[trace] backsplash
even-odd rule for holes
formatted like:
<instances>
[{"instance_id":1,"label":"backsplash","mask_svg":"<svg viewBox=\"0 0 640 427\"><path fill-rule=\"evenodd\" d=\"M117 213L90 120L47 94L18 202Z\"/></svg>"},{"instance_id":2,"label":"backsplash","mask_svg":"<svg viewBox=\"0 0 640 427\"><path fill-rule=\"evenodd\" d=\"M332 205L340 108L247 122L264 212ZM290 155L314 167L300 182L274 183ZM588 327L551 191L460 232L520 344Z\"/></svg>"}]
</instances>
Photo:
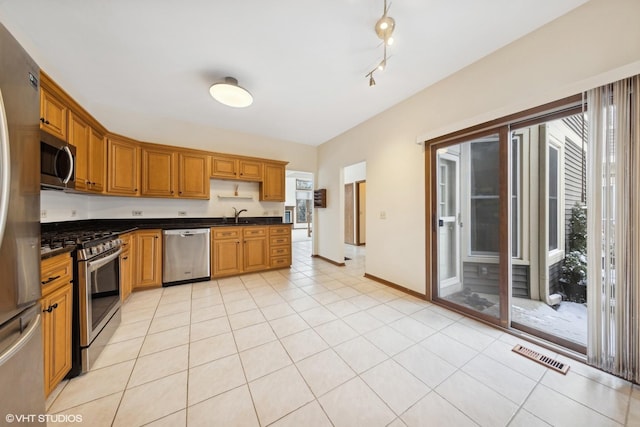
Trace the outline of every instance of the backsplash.
<instances>
[{"instance_id":1,"label":"backsplash","mask_svg":"<svg viewBox=\"0 0 640 427\"><path fill-rule=\"evenodd\" d=\"M242 215L249 217L282 216L284 211L284 202L259 202L259 183L249 182L218 180L210 180L210 200L173 199L100 196L45 190L41 191L41 223L88 219L162 218L190 217L194 218L209 217L233 217L233 208L248 210ZM237 185L238 197L234 196Z\"/></svg>"}]
</instances>

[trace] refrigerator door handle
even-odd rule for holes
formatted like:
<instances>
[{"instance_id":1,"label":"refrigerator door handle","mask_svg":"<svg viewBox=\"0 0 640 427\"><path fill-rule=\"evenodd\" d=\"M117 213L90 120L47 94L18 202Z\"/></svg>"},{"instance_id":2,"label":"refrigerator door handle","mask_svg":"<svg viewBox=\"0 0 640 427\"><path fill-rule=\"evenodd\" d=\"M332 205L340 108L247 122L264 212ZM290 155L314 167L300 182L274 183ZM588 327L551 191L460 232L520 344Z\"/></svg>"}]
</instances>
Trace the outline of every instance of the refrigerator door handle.
<instances>
[{"instance_id":1,"label":"refrigerator door handle","mask_svg":"<svg viewBox=\"0 0 640 427\"><path fill-rule=\"evenodd\" d=\"M38 327L41 322L41 315L38 313L33 319L27 329L23 332L18 340L9 348L2 354L0 354L0 366L1 366L10 359L22 349L30 340L34 334L38 331Z\"/></svg>"},{"instance_id":2,"label":"refrigerator door handle","mask_svg":"<svg viewBox=\"0 0 640 427\"><path fill-rule=\"evenodd\" d=\"M5 108L1 90L0 91L0 246L2 245L7 219L9 203L10 181L10 167L11 163L9 147L9 139Z\"/></svg>"}]
</instances>

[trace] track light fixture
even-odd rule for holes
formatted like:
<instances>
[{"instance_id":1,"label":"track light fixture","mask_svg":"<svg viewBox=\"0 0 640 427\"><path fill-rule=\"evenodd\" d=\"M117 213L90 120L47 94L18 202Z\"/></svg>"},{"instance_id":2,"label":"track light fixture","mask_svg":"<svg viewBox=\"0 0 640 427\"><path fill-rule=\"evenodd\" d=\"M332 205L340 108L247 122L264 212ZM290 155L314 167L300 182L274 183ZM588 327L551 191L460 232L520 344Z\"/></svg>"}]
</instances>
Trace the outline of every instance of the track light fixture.
<instances>
[{"instance_id":1,"label":"track light fixture","mask_svg":"<svg viewBox=\"0 0 640 427\"><path fill-rule=\"evenodd\" d=\"M383 15L376 23L374 28L377 35L383 42L383 58L378 65L374 69L367 73L365 77L369 77L369 86L375 86L375 81L372 74L376 71L380 71L384 70L387 64L387 47L393 44L394 40L392 36L395 26L395 20L387 14L390 7L387 7L387 0L384 0L384 4Z\"/></svg>"}]
</instances>

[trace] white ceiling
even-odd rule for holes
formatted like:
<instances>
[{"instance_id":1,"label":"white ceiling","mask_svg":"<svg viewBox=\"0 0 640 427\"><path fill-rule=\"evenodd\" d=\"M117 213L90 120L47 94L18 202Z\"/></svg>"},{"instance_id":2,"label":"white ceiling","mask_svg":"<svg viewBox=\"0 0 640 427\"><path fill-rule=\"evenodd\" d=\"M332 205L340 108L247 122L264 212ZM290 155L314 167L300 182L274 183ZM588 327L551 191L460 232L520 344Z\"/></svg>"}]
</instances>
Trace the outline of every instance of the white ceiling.
<instances>
[{"instance_id":1,"label":"white ceiling","mask_svg":"<svg viewBox=\"0 0 640 427\"><path fill-rule=\"evenodd\" d=\"M385 71L376 73L377 86L369 87L365 76L382 58L382 47L373 28L383 9L383 0L182 0L0 0L0 19L48 73L110 129L108 112L114 110L197 123L311 145L321 144L587 1L580 0L393 0L389 14L396 20L395 43L390 49L391 58ZM254 104L247 109L234 109L220 105L208 93L209 85L231 75L254 95Z\"/></svg>"}]
</instances>

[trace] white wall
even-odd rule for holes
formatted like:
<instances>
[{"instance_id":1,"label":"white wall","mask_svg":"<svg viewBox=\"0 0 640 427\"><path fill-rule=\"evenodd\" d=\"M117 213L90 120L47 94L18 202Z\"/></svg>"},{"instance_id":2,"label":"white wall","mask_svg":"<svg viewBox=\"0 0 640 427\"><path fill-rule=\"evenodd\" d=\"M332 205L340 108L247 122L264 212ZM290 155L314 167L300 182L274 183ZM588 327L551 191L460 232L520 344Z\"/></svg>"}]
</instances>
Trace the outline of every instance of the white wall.
<instances>
[{"instance_id":1,"label":"white wall","mask_svg":"<svg viewBox=\"0 0 640 427\"><path fill-rule=\"evenodd\" d=\"M265 216L283 216L284 204L280 202L259 202L259 184L254 182L244 182L220 180L210 180L210 186L211 196L210 200L199 200L177 199L122 197L104 196L91 196L84 194L68 194L57 191L41 191L41 211L46 211L46 217L41 218L41 222L49 222L88 219L109 219L174 218L179 216L179 212L186 212L185 217L233 217L233 207L247 210L242 216L260 217ZM239 185L238 192L239 198L225 197L234 195L235 185ZM132 210L142 211L142 216L133 217Z\"/></svg>"},{"instance_id":2,"label":"white wall","mask_svg":"<svg viewBox=\"0 0 640 427\"><path fill-rule=\"evenodd\" d=\"M366 180L366 162L361 162L356 164L345 167L344 172L344 184L353 183L359 181Z\"/></svg>"},{"instance_id":3,"label":"white wall","mask_svg":"<svg viewBox=\"0 0 640 427\"><path fill-rule=\"evenodd\" d=\"M581 7L464 69L324 144L318 150L317 188L327 188L327 209L317 210L315 253L336 261L344 258L342 185L344 167L364 160L367 164L367 245L366 272L420 293L425 293L425 248L426 244L424 154L423 147L415 142L421 137L433 137L555 100L625 77L640 73L640 0L592 0ZM393 72L392 66L384 72Z\"/></svg>"}]
</instances>

